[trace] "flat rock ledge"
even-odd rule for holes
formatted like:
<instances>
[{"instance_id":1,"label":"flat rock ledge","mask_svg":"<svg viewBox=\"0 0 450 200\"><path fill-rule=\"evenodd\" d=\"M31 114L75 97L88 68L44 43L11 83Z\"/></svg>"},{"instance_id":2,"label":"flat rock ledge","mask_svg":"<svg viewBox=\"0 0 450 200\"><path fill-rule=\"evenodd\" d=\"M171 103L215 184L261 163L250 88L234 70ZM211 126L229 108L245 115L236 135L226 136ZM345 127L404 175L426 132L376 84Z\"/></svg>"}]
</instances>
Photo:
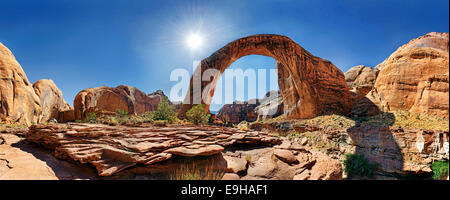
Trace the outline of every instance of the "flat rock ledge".
<instances>
[{"instance_id":1,"label":"flat rock ledge","mask_svg":"<svg viewBox=\"0 0 450 200\"><path fill-rule=\"evenodd\" d=\"M68 123L70 124L64 124L32 125L26 135L27 140L54 151L55 157L84 164L91 164L96 168L99 176L109 176L139 164L150 168L153 164L169 160L175 155L184 157L201 156L212 156L220 153L227 147L243 145L248 146L266 146L268 147L281 144L281 140L277 137L271 136L266 132L252 131L246 131L232 128L209 126L200 126L178 125L167 127L145 126L138 127L112 126L97 124Z\"/></svg>"}]
</instances>

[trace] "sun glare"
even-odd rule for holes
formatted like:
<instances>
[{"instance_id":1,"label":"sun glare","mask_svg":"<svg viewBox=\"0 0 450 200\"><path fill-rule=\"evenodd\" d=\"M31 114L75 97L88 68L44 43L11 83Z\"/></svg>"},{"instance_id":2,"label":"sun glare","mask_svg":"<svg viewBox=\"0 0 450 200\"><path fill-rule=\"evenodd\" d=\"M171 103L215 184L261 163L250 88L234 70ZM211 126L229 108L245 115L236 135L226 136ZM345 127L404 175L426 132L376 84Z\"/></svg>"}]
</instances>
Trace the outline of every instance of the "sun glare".
<instances>
[{"instance_id":1,"label":"sun glare","mask_svg":"<svg viewBox=\"0 0 450 200\"><path fill-rule=\"evenodd\" d=\"M202 39L200 35L198 34L191 34L187 39L187 45L192 49L198 49L202 44Z\"/></svg>"}]
</instances>

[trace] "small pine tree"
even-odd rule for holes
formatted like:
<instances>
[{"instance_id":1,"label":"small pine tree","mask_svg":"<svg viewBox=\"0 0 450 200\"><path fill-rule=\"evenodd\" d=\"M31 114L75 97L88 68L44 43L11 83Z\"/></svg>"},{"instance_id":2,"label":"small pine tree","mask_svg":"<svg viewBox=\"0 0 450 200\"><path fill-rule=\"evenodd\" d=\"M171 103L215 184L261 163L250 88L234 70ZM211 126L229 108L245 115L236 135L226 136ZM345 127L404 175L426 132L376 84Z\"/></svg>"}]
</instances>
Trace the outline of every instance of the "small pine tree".
<instances>
[{"instance_id":1,"label":"small pine tree","mask_svg":"<svg viewBox=\"0 0 450 200\"><path fill-rule=\"evenodd\" d=\"M158 108L153 114L153 120L166 120L170 123L173 123L176 119L176 113L174 108L168 104L168 100L166 96L165 98L161 99L163 100L158 104Z\"/></svg>"},{"instance_id":2,"label":"small pine tree","mask_svg":"<svg viewBox=\"0 0 450 200\"><path fill-rule=\"evenodd\" d=\"M193 107L189 110L186 112L186 116L187 120L197 125L200 124L207 124L209 120L210 116L210 114L206 113L205 108L204 110L204 105L200 104Z\"/></svg>"}]
</instances>

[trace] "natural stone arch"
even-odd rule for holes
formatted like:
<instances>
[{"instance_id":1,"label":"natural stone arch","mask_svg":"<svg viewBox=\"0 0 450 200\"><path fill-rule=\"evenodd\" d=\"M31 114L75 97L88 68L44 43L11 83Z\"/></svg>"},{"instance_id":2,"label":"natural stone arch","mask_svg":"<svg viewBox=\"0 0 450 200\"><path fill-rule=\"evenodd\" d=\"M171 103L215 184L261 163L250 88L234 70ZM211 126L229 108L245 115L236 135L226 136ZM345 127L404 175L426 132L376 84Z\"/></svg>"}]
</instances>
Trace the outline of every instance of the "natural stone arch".
<instances>
[{"instance_id":1,"label":"natural stone arch","mask_svg":"<svg viewBox=\"0 0 450 200\"><path fill-rule=\"evenodd\" d=\"M206 95L205 102L202 97L201 102L208 112L215 86L220 76L230 64L242 57L249 55L260 55L272 57L277 60L277 64L280 90L285 102L285 113L288 118L311 118L323 114L347 114L351 106L350 94L349 89L346 84L344 74L328 60L322 59L313 55L289 38L285 36L269 34L261 34L247 37L236 40L228 44L200 62L194 73L203 75L210 69L218 70L220 74L212 74L212 78L206 81L201 81L201 89L195 90L193 86L194 78L192 77L190 82L189 91L180 110L180 116L184 117L185 112L191 108L194 104L199 104L200 102L193 102L193 96L201 94Z\"/></svg>"}]
</instances>

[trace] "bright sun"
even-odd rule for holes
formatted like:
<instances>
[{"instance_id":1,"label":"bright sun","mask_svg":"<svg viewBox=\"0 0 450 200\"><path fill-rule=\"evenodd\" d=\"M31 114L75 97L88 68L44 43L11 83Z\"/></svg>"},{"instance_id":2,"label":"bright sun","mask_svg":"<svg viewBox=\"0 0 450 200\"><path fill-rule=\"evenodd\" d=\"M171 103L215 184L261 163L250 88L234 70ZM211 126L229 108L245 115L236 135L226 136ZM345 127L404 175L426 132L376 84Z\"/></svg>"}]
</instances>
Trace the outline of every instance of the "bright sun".
<instances>
[{"instance_id":1,"label":"bright sun","mask_svg":"<svg viewBox=\"0 0 450 200\"><path fill-rule=\"evenodd\" d=\"M191 34L187 39L187 44L191 49L195 49L199 48L202 44L202 39L200 35L196 34Z\"/></svg>"}]
</instances>

